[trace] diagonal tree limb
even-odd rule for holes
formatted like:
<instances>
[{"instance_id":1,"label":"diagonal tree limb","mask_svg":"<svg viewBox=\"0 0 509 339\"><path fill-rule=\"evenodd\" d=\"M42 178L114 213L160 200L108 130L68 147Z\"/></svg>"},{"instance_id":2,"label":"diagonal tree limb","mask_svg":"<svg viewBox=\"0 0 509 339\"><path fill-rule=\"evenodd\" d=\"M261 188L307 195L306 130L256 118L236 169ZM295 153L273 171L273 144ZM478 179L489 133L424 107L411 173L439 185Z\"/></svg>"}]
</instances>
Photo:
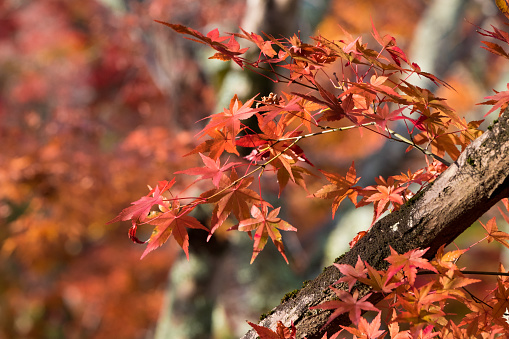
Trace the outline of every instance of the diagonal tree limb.
<instances>
[{"instance_id":1,"label":"diagonal tree limb","mask_svg":"<svg viewBox=\"0 0 509 339\"><path fill-rule=\"evenodd\" d=\"M389 245L397 251L403 253L416 248L430 248L424 256L429 259L433 258L440 246L450 243L502 198L509 197L509 108L500 117L482 136L475 140L465 149L457 160L429 186L396 212L390 214L378 221L364 237L348 252L336 260L337 263L355 265L358 256L377 269L387 268L387 263L384 259L390 254ZM328 287L340 278L341 274L332 264L321 274L303 288L292 298L275 307L269 316L259 323L275 330L277 322L282 321L287 327L293 322L297 329L297 338L319 339L327 331L332 334L342 325L350 325L348 315L344 314L336 319L326 328L321 330L331 312L326 310L309 310L309 306L314 306L333 298L334 294ZM252 330L244 335L243 339L255 339L258 335ZM382 299L382 295L374 294L370 298L371 302L376 303ZM359 298L371 291L367 290L361 291ZM346 290L346 286L339 286Z\"/></svg>"}]
</instances>

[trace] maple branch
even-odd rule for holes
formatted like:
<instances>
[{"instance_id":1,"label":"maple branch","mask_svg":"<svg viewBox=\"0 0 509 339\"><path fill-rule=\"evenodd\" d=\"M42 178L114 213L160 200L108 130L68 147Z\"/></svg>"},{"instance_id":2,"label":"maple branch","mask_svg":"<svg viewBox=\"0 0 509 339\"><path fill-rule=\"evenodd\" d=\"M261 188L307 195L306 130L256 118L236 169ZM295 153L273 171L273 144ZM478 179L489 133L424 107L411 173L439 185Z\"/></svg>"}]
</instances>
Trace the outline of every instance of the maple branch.
<instances>
[{"instance_id":1,"label":"maple branch","mask_svg":"<svg viewBox=\"0 0 509 339\"><path fill-rule=\"evenodd\" d=\"M377 124L374 122L369 122L371 123L367 123L359 125L353 125L344 127L332 128L327 127L323 126L320 126L320 128L324 129L323 131L311 133L304 135L295 137L283 138L276 140L278 141L282 141L295 140L299 141L302 139L315 136L333 132L338 132L348 130L359 127L365 127L375 125Z\"/></svg>"},{"instance_id":2,"label":"maple branch","mask_svg":"<svg viewBox=\"0 0 509 339\"><path fill-rule=\"evenodd\" d=\"M400 254L418 248L429 248L424 257L429 260L433 258L439 248L450 243L500 200L509 196L509 109L506 109L497 122L466 148L455 162L434 181L399 209L376 222L365 236L358 241L352 249L335 260L336 263L354 266L359 256L377 270L385 270L389 265L385 260L390 254L389 245ZM259 325L275 329L278 321L282 321L286 325L295 324L298 338L318 339L323 337L324 333L351 324L348 314L340 315L323 329L332 311L309 311L309 307L318 305L335 297L334 293L329 287L343 276L334 265L330 265L316 278L310 282L291 298L283 302L272 310L268 316ZM369 287L362 285L358 288L360 298L372 292ZM374 292L368 300L374 304L383 299L383 295ZM253 339L258 336L254 330L244 334L244 339ZM337 288L347 291L347 284L340 284Z\"/></svg>"},{"instance_id":3,"label":"maple branch","mask_svg":"<svg viewBox=\"0 0 509 339\"><path fill-rule=\"evenodd\" d=\"M417 149L426 155L430 156L444 164L445 165L450 167L451 163L439 156L427 150L416 144L412 141L406 138L394 131L387 127L386 128L386 129L390 135L395 137L398 139L392 139L394 140L405 143Z\"/></svg>"}]
</instances>

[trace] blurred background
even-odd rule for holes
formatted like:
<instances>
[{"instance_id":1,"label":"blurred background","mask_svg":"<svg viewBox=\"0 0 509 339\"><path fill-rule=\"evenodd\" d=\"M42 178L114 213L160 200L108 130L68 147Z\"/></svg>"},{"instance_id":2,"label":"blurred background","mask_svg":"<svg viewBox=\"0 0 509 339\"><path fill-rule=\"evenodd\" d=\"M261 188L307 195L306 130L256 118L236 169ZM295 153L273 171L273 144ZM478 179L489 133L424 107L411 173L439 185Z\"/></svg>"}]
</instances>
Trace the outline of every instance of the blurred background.
<instances>
[{"instance_id":1,"label":"blurred background","mask_svg":"<svg viewBox=\"0 0 509 339\"><path fill-rule=\"evenodd\" d=\"M507 68L502 60L481 49L476 26L486 28L503 23L492 0L362 0L356 1L324 0L201 0L122 0L6 0L0 1L0 338L236 338L249 328L244 320L256 322L259 315L277 305L281 297L321 271L323 266L345 251L353 235L370 224L371 212L351 212L347 206L331 221L330 202L313 202L301 188L289 187L278 205L285 205L283 218L299 229L296 235L284 234L290 265L286 265L271 243L250 267L252 244L245 234L231 235L219 231L210 244L205 244L206 232L191 232L190 262L172 239L142 261L138 260L145 247L132 243L127 237L128 223L104 225L124 208L147 193L147 186L172 177L175 171L202 165L196 157L181 157L197 146L194 136L203 125L195 122L222 109L236 92L245 101L250 93L266 95L277 87L252 80L227 63L207 59L212 52L171 32L153 19L184 24L205 33L217 27L222 32L236 32L240 26L249 31L291 35L299 30L302 38L320 33L330 39L342 38L341 26L355 36L361 34L369 42L372 21L381 34L391 34L421 67L450 83L457 91L433 88L468 120L479 120L488 109L474 105L494 89L505 90ZM360 143L358 132L354 131L307 142L306 147L320 150L306 155L321 168L335 168L342 173L354 159L365 180L423 166L422 157L365 133ZM495 270L502 256L499 246L474 247L482 256L469 256L468 267ZM465 247L483 236L482 228L474 227L461 237ZM179 177L180 188L186 187L194 178ZM147 239L152 229L141 230L140 238ZM266 193L277 196L276 182Z\"/></svg>"}]
</instances>

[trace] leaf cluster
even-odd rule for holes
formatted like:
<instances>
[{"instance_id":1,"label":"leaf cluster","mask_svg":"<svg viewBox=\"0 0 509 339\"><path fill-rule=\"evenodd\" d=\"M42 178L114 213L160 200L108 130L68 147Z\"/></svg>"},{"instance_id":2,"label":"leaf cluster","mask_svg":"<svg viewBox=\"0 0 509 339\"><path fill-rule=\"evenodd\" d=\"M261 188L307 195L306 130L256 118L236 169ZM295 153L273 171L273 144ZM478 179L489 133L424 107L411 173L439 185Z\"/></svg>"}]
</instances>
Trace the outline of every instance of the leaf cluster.
<instances>
[{"instance_id":1,"label":"leaf cluster","mask_svg":"<svg viewBox=\"0 0 509 339\"><path fill-rule=\"evenodd\" d=\"M481 281L466 277L467 272L457 266L456 261L468 250L455 250L447 253L442 246L433 261L429 261L422 257L427 250L415 249L401 255L391 248L391 255L386 259L390 264L387 270L381 271L375 269L359 257L356 266L335 264L342 276L334 285L338 284L339 288L330 285L337 298L309 308L313 310L328 310L332 311L327 322L322 329L341 314L348 313L352 326L342 326L329 337L325 333L324 338L335 338L348 332L355 338L384 338L388 334L390 338L457 338L488 337L509 332L509 326L505 319L508 300L509 281L504 267L500 264L498 277L494 288L481 300L468 291L466 287ZM295 327L292 323L287 329L281 322L276 332L251 323L250 324L262 338L295 338L295 336L281 336L281 328L294 332ZM460 320L447 310L451 304L462 305L465 316ZM384 299L375 306L368 300L372 293L383 293ZM360 296L360 284L369 286L372 292ZM361 315L368 310L376 313L371 322ZM346 290L341 286L345 283L349 286Z\"/></svg>"},{"instance_id":2,"label":"leaf cluster","mask_svg":"<svg viewBox=\"0 0 509 339\"><path fill-rule=\"evenodd\" d=\"M211 58L225 61L231 60L244 69L263 74L275 82L288 84L291 92L278 95L273 93L258 100L256 96L244 102L236 95L231 99L229 107L218 113L208 117L208 123L196 136L206 139L187 155L199 154L206 166L175 172L200 176L194 183L211 180L214 188L207 190L198 197L185 197L180 193L175 197L165 199L155 195L142 198L111 221L132 220L130 236L135 242L136 225L143 223L156 226L155 232L148 241L150 250L162 245L172 233L187 254L187 237L181 230L186 227L207 229L210 237L233 213L238 223L228 229L254 233L253 261L264 247L269 236L287 262L281 236L278 230L297 231L294 227L278 217L279 208L273 208L262 196L261 179L264 174L275 173L281 195L288 183L293 182L307 191L307 180L320 174L330 182L307 197L321 199L332 199L332 217L347 196L357 207L374 203L373 222L389 209L395 210L415 193L408 188L412 183L421 187L432 180L447 167L446 155L455 160L463 148L480 133L477 128L481 122L466 123L441 99L428 90L413 85L406 80L413 75L426 78L437 85L449 86L434 76L421 70L397 45L395 38L389 35L381 36L374 27L372 34L378 46L374 48L368 47L360 37L354 38L345 30L343 40L332 41L321 36L311 37L312 43L305 43L298 35L279 39L267 34L263 36L242 30L242 33L222 36L216 28L205 35L186 26L158 21L191 40L210 46L217 52ZM349 129L365 130L408 145L424 153L427 161L427 166L417 171L387 178L378 178L375 186L357 187L358 179L353 162L345 176L316 168L309 155L298 144L301 140L330 133L339 133ZM188 215L193 209L202 204L212 204L211 225L206 228ZM248 60L244 56L248 48L241 48L238 39L254 44L260 51L257 60ZM402 121L407 126L408 138L395 133L389 126ZM220 163L227 154L240 157L240 149L247 150L248 155L238 161ZM150 208L161 203L170 204L152 215L147 215ZM342 69L341 79L330 73L334 66ZM245 123L251 117L256 119L256 131ZM249 188L255 179L258 174L259 192ZM180 232L174 233L175 226Z\"/></svg>"}]
</instances>

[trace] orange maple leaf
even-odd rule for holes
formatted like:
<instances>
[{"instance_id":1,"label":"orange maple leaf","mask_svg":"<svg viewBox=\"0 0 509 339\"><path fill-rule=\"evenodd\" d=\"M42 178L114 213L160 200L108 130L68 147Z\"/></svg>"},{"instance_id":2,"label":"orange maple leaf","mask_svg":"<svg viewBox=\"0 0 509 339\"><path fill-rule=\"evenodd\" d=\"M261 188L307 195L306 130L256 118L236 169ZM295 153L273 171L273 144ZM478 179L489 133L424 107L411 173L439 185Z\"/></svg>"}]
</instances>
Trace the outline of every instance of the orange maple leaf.
<instances>
[{"instance_id":1,"label":"orange maple leaf","mask_svg":"<svg viewBox=\"0 0 509 339\"><path fill-rule=\"evenodd\" d=\"M354 161L351 166L345 177L336 174L325 172L327 171L321 171L331 183L331 184L325 186L311 196L321 199L334 199L332 206L332 218L334 218L335 213L339 206L342 201L348 196L354 203L357 195L357 191L352 187L361 179L356 177L356 171L354 167Z\"/></svg>"},{"instance_id":2,"label":"orange maple leaf","mask_svg":"<svg viewBox=\"0 0 509 339\"><path fill-rule=\"evenodd\" d=\"M502 231L499 231L496 222L496 217L494 217L488 221L485 226L482 222L480 222L483 227L484 227L488 234L487 240L489 244L490 243L494 240L495 240L503 245L508 248L509 248L509 244L506 239L509 239L509 234Z\"/></svg>"},{"instance_id":3,"label":"orange maple leaf","mask_svg":"<svg viewBox=\"0 0 509 339\"><path fill-rule=\"evenodd\" d=\"M231 132L227 131L217 130L212 130L207 133L212 139L207 140L199 145L192 151L184 155L185 156L198 153L203 153L208 152L211 159L217 160L225 151L239 156L239 154L234 143L234 137Z\"/></svg>"},{"instance_id":4,"label":"orange maple leaf","mask_svg":"<svg viewBox=\"0 0 509 339\"><path fill-rule=\"evenodd\" d=\"M373 320L370 324L364 317L360 317L359 324L355 327L349 327L341 326L341 327L354 335L354 337L363 338L382 338L386 331L380 330L381 322L381 312L378 312L377 316Z\"/></svg>"}]
</instances>

